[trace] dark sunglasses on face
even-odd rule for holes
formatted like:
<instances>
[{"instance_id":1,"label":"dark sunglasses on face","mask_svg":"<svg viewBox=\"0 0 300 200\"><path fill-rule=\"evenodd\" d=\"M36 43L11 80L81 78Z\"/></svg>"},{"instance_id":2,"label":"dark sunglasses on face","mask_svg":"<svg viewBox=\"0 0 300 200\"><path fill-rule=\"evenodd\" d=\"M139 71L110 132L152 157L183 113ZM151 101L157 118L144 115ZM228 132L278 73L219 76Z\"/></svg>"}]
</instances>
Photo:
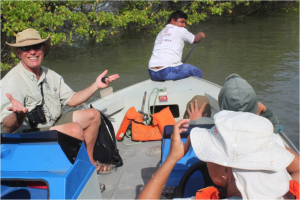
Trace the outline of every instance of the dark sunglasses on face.
<instances>
[{"instance_id":1,"label":"dark sunglasses on face","mask_svg":"<svg viewBox=\"0 0 300 200\"><path fill-rule=\"evenodd\" d=\"M39 43L39 44L29 46L19 47L18 48L23 51L29 51L32 47L34 50L38 50L42 48L43 45L44 47L44 44L43 43Z\"/></svg>"}]
</instances>

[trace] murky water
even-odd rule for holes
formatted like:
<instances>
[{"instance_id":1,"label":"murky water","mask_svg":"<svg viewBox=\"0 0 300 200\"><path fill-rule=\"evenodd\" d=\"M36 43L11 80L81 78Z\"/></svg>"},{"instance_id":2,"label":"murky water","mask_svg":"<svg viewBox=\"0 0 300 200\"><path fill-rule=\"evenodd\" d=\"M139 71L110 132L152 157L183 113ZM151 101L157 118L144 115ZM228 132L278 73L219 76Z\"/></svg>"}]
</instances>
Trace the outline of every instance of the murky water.
<instances>
[{"instance_id":1,"label":"murky water","mask_svg":"<svg viewBox=\"0 0 300 200\"><path fill-rule=\"evenodd\" d=\"M237 20L232 23L222 22L203 22L198 25L187 28L192 32L204 31L207 37L197 45L187 62L201 68L204 74L203 78L223 86L225 78L232 73L238 73L250 83L257 93L259 100L274 112L283 126L283 130L298 148L299 144L299 13L271 13ZM112 84L115 91L149 78L147 69L155 38L154 35L133 34L114 40L108 40L94 46L91 52L91 45L86 42L76 44L72 47L66 46L51 50L50 54L45 58L43 65L53 69L64 77L66 83L76 91L83 89L91 84L101 72L108 68L109 74L119 73L120 78ZM185 44L184 57L193 45ZM100 97L98 92L89 101L93 101Z\"/></svg>"}]
</instances>

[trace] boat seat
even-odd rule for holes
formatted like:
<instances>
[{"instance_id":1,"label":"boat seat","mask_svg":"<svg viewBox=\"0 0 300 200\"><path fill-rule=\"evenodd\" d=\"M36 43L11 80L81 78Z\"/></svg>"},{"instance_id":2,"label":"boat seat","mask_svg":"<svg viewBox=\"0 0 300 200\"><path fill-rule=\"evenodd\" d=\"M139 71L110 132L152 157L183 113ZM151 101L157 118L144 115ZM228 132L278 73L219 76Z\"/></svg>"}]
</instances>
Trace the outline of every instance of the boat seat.
<instances>
[{"instance_id":1,"label":"boat seat","mask_svg":"<svg viewBox=\"0 0 300 200\"><path fill-rule=\"evenodd\" d=\"M101 199L102 197L94 165L90 161L85 146L84 142L80 140L55 130L50 131L14 134L1 134L1 152L0 156L1 164L1 199L74 199Z\"/></svg>"},{"instance_id":2,"label":"boat seat","mask_svg":"<svg viewBox=\"0 0 300 200\"><path fill-rule=\"evenodd\" d=\"M218 102L218 98L219 92L210 92L208 93L203 94L208 98L208 99L210 103L212 111L212 117L214 114L214 109L216 112L220 111L219 105Z\"/></svg>"},{"instance_id":3,"label":"boat seat","mask_svg":"<svg viewBox=\"0 0 300 200\"><path fill-rule=\"evenodd\" d=\"M189 150L184 157L177 162L170 175L167 181L166 186L169 190L173 188L177 188L177 190L181 180L186 171L192 166L199 161L191 145ZM204 187L205 185L205 181L198 181L203 179L203 176L200 171L192 175L192 177L188 180L186 188L185 197L189 197L195 195L195 191ZM162 140L161 151L161 164L164 162L168 155L170 149L171 143L171 135L173 131L173 126L169 125L164 127L164 131ZM212 119L206 117L200 124L190 124L190 125L187 131L181 133L181 142L185 143L190 133L192 128L196 127L209 129L213 127L214 123L203 124L202 122L212 121Z\"/></svg>"},{"instance_id":4,"label":"boat seat","mask_svg":"<svg viewBox=\"0 0 300 200\"><path fill-rule=\"evenodd\" d=\"M125 107L124 100L123 98L117 98L109 100L109 105L108 103L105 107L105 109L101 110L100 111L107 116L109 116L121 110Z\"/></svg>"},{"instance_id":5,"label":"boat seat","mask_svg":"<svg viewBox=\"0 0 300 200\"><path fill-rule=\"evenodd\" d=\"M210 124L214 124L214 120L210 117L201 117L194 121L192 120L188 123L191 125L201 125Z\"/></svg>"}]
</instances>

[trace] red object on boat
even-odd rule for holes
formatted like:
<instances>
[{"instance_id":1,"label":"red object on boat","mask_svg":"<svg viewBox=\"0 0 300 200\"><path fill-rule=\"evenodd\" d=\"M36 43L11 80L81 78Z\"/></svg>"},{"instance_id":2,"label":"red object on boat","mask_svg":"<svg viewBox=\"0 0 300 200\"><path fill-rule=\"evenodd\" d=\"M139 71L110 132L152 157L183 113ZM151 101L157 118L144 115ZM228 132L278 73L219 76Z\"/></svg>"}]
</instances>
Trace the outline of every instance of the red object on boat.
<instances>
[{"instance_id":1,"label":"red object on boat","mask_svg":"<svg viewBox=\"0 0 300 200\"><path fill-rule=\"evenodd\" d=\"M26 183L29 188L45 189L46 189L48 188L45 182L41 181L27 181Z\"/></svg>"},{"instance_id":2,"label":"red object on boat","mask_svg":"<svg viewBox=\"0 0 300 200\"><path fill-rule=\"evenodd\" d=\"M159 96L159 102L167 102L168 100L167 96L165 95L163 96Z\"/></svg>"}]
</instances>

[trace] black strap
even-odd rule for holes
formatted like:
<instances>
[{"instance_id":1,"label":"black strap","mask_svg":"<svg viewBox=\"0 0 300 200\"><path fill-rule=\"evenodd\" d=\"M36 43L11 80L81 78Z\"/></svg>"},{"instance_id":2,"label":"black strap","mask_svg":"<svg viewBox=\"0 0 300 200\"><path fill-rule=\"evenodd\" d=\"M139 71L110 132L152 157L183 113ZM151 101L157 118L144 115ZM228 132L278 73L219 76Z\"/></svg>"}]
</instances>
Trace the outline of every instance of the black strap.
<instances>
[{"instance_id":1,"label":"black strap","mask_svg":"<svg viewBox=\"0 0 300 200\"><path fill-rule=\"evenodd\" d=\"M44 103L44 99L43 90L43 80L41 83L41 89L40 87L42 98L42 104L41 105L45 104Z\"/></svg>"}]
</instances>

